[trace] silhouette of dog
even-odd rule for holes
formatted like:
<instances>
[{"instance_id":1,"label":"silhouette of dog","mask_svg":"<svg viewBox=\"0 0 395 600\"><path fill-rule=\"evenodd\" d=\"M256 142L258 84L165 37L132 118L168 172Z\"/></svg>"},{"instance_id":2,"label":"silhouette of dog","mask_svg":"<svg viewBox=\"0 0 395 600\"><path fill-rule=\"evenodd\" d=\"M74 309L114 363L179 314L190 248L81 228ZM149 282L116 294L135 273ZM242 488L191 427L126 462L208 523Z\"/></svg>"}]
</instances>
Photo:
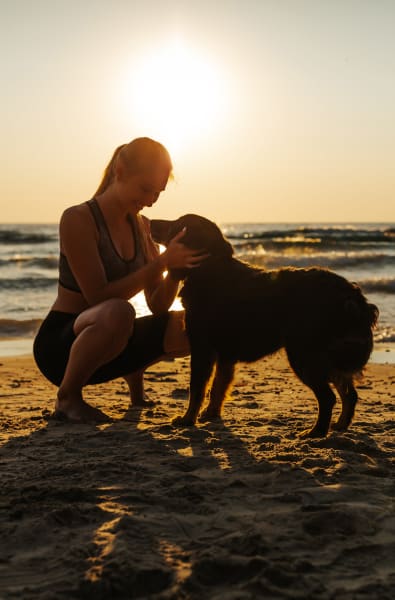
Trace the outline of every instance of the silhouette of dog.
<instances>
[{"instance_id":1,"label":"silhouette of dog","mask_svg":"<svg viewBox=\"0 0 395 600\"><path fill-rule=\"evenodd\" d=\"M290 365L301 381L313 391L318 402L318 417L313 427L301 435L305 437L321 437L327 435L336 398L331 385L337 390L342 402L341 414L333 429L346 430L351 423L358 398L353 379L367 363L373 347L372 331L378 318L377 306L368 303L357 285L326 269L320 268L281 268L277 270L266 270L254 267L233 257L233 248L214 223L200 216L189 214L173 221L151 220L151 230L154 240L165 245L186 226L186 232L181 242L189 248L206 251L211 255L195 268L175 271L171 274L184 282L180 295L185 311L186 328L191 348L190 398L186 413L172 421L177 426L194 426L205 398L206 388L216 366L208 405L201 416L201 420L212 420L220 417L223 403L232 382L235 364L240 361L251 362L285 347Z\"/></svg>"}]
</instances>

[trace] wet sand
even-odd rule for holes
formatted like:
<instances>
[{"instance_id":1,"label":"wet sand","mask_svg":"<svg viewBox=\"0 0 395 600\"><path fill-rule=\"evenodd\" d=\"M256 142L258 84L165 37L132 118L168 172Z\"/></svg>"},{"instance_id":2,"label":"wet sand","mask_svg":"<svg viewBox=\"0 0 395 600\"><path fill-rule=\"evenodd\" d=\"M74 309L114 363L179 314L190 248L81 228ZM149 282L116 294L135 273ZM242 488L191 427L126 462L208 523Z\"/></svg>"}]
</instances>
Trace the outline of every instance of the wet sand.
<instances>
[{"instance_id":1,"label":"wet sand","mask_svg":"<svg viewBox=\"0 0 395 600\"><path fill-rule=\"evenodd\" d=\"M186 429L174 429L169 421L184 410L188 391L189 359L165 362L150 368L146 375L146 391L155 406L142 410L128 410L128 396L123 381L87 388L86 399L116 419L108 425L73 425L49 420L56 390L37 372L31 357L0 358L1 443L0 530L0 599L53 600L128 598L240 600L262 598L284 598L350 600L392 600L395 587L395 488L394 467L395 445L395 364L370 364L358 388L360 399L353 424L346 434L332 434L321 440L302 440L297 435L313 424L317 412L311 392L296 380L281 353L254 364L239 366L232 398L225 407L223 421Z\"/></svg>"}]
</instances>

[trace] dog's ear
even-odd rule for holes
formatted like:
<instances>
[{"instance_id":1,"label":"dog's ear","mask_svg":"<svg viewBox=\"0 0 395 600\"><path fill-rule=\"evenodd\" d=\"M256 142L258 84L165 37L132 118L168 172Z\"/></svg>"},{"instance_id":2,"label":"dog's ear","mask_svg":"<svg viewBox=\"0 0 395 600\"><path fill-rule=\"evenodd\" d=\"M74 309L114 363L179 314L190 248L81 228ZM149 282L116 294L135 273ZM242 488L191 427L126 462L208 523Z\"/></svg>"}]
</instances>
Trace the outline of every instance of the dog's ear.
<instances>
[{"instance_id":1,"label":"dog's ear","mask_svg":"<svg viewBox=\"0 0 395 600\"><path fill-rule=\"evenodd\" d=\"M212 250L208 250L212 254L216 256L227 257L232 257L234 252L233 246L231 244L220 231L220 237L214 240L212 246Z\"/></svg>"},{"instance_id":2,"label":"dog's ear","mask_svg":"<svg viewBox=\"0 0 395 600\"><path fill-rule=\"evenodd\" d=\"M231 257L233 254L233 248L229 241L225 238L220 229L215 223L201 216L192 214L187 214L176 220L153 219L150 223L151 227L151 235L155 242L162 244L166 246L183 228L187 229L184 235L179 241L192 249L207 251L211 256L222 257Z\"/></svg>"},{"instance_id":3,"label":"dog's ear","mask_svg":"<svg viewBox=\"0 0 395 600\"><path fill-rule=\"evenodd\" d=\"M171 240L169 238L171 230L175 222L171 220L155 219L151 219L150 222L150 227L152 239L157 243L165 245Z\"/></svg>"},{"instance_id":4,"label":"dog's ear","mask_svg":"<svg viewBox=\"0 0 395 600\"><path fill-rule=\"evenodd\" d=\"M204 247L211 256L222 257L231 257L234 251L232 245L225 237L218 226L214 222L208 221L206 225L203 229Z\"/></svg>"},{"instance_id":5,"label":"dog's ear","mask_svg":"<svg viewBox=\"0 0 395 600\"><path fill-rule=\"evenodd\" d=\"M222 257L231 257L233 254L233 248L229 241L225 238L220 229L215 223L205 218L198 215L189 214L182 217L175 222L178 226L179 230L183 227L187 228L184 236L180 241L190 248L208 251L211 256Z\"/></svg>"}]
</instances>

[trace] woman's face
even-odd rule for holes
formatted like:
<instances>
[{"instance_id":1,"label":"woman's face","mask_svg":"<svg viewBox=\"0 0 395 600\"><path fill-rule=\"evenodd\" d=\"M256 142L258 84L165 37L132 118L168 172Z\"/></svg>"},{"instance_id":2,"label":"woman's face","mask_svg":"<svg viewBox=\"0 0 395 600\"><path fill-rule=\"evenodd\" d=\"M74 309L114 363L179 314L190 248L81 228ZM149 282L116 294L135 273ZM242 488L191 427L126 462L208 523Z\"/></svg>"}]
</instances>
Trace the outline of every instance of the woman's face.
<instances>
[{"instance_id":1,"label":"woman's face","mask_svg":"<svg viewBox=\"0 0 395 600\"><path fill-rule=\"evenodd\" d=\"M153 205L158 198L161 192L165 190L170 174L168 168L161 165L156 167L152 166L133 174L126 173L118 178L118 189L120 198L123 205L129 212L136 214L145 208Z\"/></svg>"}]
</instances>

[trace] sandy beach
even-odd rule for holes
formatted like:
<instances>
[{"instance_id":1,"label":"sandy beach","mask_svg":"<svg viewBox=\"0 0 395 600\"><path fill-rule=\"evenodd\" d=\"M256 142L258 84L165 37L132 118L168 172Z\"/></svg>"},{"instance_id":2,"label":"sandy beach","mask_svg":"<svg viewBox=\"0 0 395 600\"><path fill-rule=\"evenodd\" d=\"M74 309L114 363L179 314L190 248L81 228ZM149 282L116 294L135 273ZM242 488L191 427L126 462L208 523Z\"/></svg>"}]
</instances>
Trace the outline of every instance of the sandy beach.
<instances>
[{"instance_id":1,"label":"sandy beach","mask_svg":"<svg viewBox=\"0 0 395 600\"><path fill-rule=\"evenodd\" d=\"M183 410L188 392L189 359L165 362L150 368L146 375L147 396L156 403L151 408L128 410L127 386L120 380L86 389L86 398L112 416L115 422L105 425L71 425L50 420L55 390L37 371L30 356L0 358L1 438L0 599L45 600L128 598L243 600L261 598L282 598L356 600L392 600L395 587L395 485L394 480L395 364L369 364L364 378L358 385L360 400L354 421L347 434L331 434L324 440L303 440L297 436L315 420L316 408L310 391L296 380L281 353L254 364L239 366L232 398L225 407L223 421L187 429L174 429L169 421Z\"/></svg>"}]
</instances>

